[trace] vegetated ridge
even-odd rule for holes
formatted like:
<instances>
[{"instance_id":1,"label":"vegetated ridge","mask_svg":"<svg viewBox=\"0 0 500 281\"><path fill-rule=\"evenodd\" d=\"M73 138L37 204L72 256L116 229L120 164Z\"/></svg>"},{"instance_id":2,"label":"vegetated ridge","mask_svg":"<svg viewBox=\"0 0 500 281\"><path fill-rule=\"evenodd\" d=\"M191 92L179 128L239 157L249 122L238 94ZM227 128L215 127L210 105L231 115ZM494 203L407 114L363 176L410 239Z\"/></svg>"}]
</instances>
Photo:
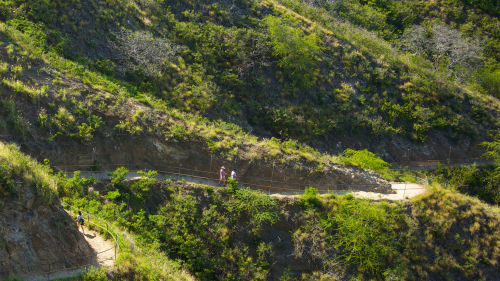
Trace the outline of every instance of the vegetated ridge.
<instances>
[{"instance_id":1,"label":"vegetated ridge","mask_svg":"<svg viewBox=\"0 0 500 281\"><path fill-rule=\"evenodd\" d=\"M81 178L78 172L68 179L61 173L54 175L47 161L44 166L29 164L18 175L5 168L14 160L1 160L2 203L23 194L36 196L42 211L58 204L56 193L66 201L114 223L120 236L120 258L108 276L101 270L93 270L84 278L106 280L138 279L211 280L379 279L386 280L498 279L498 209L437 186L423 196L407 202L373 202L347 196L319 196L314 188L308 188L302 198L278 200L230 182L227 189L156 180L154 168L173 163L205 171L213 155L215 171L226 162L241 169L243 175L268 177L273 165L279 178L320 184L385 183L379 176L340 164L354 164L362 168L367 163L352 160L355 154L369 160L382 170L390 167L368 151L351 151L344 148L368 148L388 161L441 158L458 158L482 155L484 150L476 145L497 133L499 108L494 76L480 76L490 70L495 73L495 29L472 23L468 26L492 31L481 36L493 43L478 56L455 57L453 52L436 53L434 41L455 38L461 47L479 50L473 38L468 39L455 29L458 22L433 20L433 9L425 10L430 20L405 19L407 10L397 7L419 7L415 1L370 2L344 1L333 7L331 1L236 1L232 2L172 1L34 1L0 0L0 128L3 140L20 144L7 148L23 160L19 150L60 165L82 165L93 168L117 163L145 165L150 170L137 180L125 181L126 168L117 168L110 182ZM497 15L494 9L485 16L483 2L474 2L478 8L467 19L480 16L494 25ZM25 190L11 183L18 177L30 185ZM425 38L429 44L415 45L414 38ZM369 15L382 20L355 22ZM17 262L14 257L3 255L3 262ZM457 1L447 1L450 6L461 7ZM479 197L497 193L486 190ZM95 158L87 159L96 147Z\"/></svg>"}]
</instances>

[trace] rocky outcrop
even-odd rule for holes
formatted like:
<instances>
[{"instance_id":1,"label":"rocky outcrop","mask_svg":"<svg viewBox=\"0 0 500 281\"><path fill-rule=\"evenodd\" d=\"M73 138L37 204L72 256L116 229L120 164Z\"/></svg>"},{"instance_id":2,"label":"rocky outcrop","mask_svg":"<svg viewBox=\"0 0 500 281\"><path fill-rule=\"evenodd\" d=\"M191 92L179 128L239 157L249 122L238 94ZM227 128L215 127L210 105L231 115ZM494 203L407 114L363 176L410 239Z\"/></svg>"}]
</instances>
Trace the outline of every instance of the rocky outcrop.
<instances>
[{"instance_id":1,"label":"rocky outcrop","mask_svg":"<svg viewBox=\"0 0 500 281\"><path fill-rule=\"evenodd\" d=\"M55 198L50 205L42 204L33 193L30 188L20 188L17 197L0 195L0 281L9 276L15 276L22 277L45 273L50 270L52 272L85 264L90 262L94 259L92 250L83 236L77 229L75 222L64 210L61 205L59 199Z\"/></svg>"}]
</instances>

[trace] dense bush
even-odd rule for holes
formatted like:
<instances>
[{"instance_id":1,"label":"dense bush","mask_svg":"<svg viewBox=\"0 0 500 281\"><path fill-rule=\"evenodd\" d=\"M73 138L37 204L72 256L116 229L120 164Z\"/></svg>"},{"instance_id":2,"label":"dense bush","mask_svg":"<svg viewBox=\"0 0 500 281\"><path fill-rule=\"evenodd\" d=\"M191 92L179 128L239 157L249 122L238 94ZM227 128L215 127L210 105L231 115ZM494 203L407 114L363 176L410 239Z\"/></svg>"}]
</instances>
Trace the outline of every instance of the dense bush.
<instances>
[{"instance_id":1,"label":"dense bush","mask_svg":"<svg viewBox=\"0 0 500 281\"><path fill-rule=\"evenodd\" d=\"M366 201L347 198L344 200L339 200L336 207L336 211L328 223L332 223L336 231L334 235L330 238L335 247L342 249L343 264L355 264L361 272L376 273L388 267L391 262L391 257L395 256L397 252L403 248L403 244L408 242L405 239L401 223L404 222L404 215L401 209L391 207L385 203L378 206L371 205Z\"/></svg>"},{"instance_id":2,"label":"dense bush","mask_svg":"<svg viewBox=\"0 0 500 281\"><path fill-rule=\"evenodd\" d=\"M318 190L315 188L310 187L306 187L304 193L301 197L301 203L304 207L308 209L311 208L316 208L321 206L321 202L318 197Z\"/></svg>"},{"instance_id":3,"label":"dense bush","mask_svg":"<svg viewBox=\"0 0 500 281\"><path fill-rule=\"evenodd\" d=\"M390 164L384 161L379 157L365 149L366 150L358 150L346 149L343 153L341 157L340 162L346 165L351 165L356 166L362 169L370 169L375 171L379 171L391 168Z\"/></svg>"},{"instance_id":4,"label":"dense bush","mask_svg":"<svg viewBox=\"0 0 500 281\"><path fill-rule=\"evenodd\" d=\"M237 188L208 192L204 196L209 196L212 203L208 205L201 201L198 192L205 192L205 189L191 191L172 185L168 186L168 200L153 208L156 212L145 211L150 193L150 188L161 186L155 178L156 172L150 171L140 179L126 184L123 181L128 171L122 167L111 174L111 181L116 190L108 190L101 199L107 198L113 202L109 204L93 199L92 194L83 199L73 194L68 200L75 206L116 223L137 235L138 241L156 246L170 256L183 261L190 271L203 280L211 280L221 276L226 280L256 279L264 280L270 265L271 246L264 243L257 246L254 260L247 245L232 242L236 236L243 235L257 236L264 224L271 225L278 220L278 206L276 200L258 191L241 188ZM243 222L246 226L245 233L240 233L232 226ZM75 181L71 179L66 179L67 183ZM238 184L233 180L231 184Z\"/></svg>"},{"instance_id":5,"label":"dense bush","mask_svg":"<svg viewBox=\"0 0 500 281\"><path fill-rule=\"evenodd\" d=\"M494 166L483 166L479 167L475 165L470 166L454 167L438 167L437 171L430 172L432 179L450 188L453 188L465 194L471 195L491 204L500 204L500 179L496 174L496 170Z\"/></svg>"}]
</instances>

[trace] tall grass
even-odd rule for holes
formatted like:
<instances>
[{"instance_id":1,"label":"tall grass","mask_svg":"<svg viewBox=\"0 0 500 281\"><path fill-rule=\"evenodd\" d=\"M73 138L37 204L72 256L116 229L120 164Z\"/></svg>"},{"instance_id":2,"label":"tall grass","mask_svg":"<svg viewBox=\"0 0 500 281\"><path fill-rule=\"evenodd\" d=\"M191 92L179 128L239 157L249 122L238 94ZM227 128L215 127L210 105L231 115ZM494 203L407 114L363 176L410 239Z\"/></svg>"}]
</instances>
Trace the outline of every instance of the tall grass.
<instances>
[{"instance_id":1,"label":"tall grass","mask_svg":"<svg viewBox=\"0 0 500 281\"><path fill-rule=\"evenodd\" d=\"M54 177L49 174L49 168L41 165L28 156L19 151L19 148L15 145L7 145L0 142L0 165L2 165L3 169L2 173L13 179L20 180L23 184L33 188L36 194L41 201L46 204L50 204L57 194L57 185Z\"/></svg>"},{"instance_id":2,"label":"tall grass","mask_svg":"<svg viewBox=\"0 0 500 281\"><path fill-rule=\"evenodd\" d=\"M24 84L19 80L4 79L3 78L2 83L9 88L16 94L23 94L29 98L34 102L35 102L39 101L42 96L47 96L47 92L49 87L47 85L43 86L42 87L37 89L37 88L30 87Z\"/></svg>"},{"instance_id":3,"label":"tall grass","mask_svg":"<svg viewBox=\"0 0 500 281\"><path fill-rule=\"evenodd\" d=\"M115 225L114 227L119 239L119 247L120 251L113 270L115 276L114 280L124 279L128 279L132 276L134 280L161 280L184 281L192 281L196 280L193 276L183 269L180 263L170 259L158 249L159 245L152 245L139 241L135 235Z\"/></svg>"}]
</instances>

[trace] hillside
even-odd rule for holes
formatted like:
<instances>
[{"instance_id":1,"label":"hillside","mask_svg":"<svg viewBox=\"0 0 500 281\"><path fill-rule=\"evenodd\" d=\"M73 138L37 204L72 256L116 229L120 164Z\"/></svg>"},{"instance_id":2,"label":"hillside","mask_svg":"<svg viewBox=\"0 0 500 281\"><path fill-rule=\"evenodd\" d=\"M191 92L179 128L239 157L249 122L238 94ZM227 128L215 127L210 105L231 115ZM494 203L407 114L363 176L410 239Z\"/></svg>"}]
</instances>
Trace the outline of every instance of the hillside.
<instances>
[{"instance_id":1,"label":"hillside","mask_svg":"<svg viewBox=\"0 0 500 281\"><path fill-rule=\"evenodd\" d=\"M283 1L282 5L273 1L229 2L129 1L81 1L36 1L24 6L22 1L2 1L0 20L30 36L37 47L28 51L48 54L51 66L60 71L64 68L75 78L79 78L90 86L109 93L111 97L118 95L141 101L147 109L161 111L190 123L217 124L224 131L238 131L247 136L243 142L258 138L275 138L293 145L308 145L324 153L340 154L346 147L358 149L367 148L389 161L446 158L456 158L477 157L485 151L476 144L492 138L498 128L498 101L488 93L463 84L432 67L425 59L401 52L372 33L339 20L324 9L309 5L303 6L293 1ZM202 135L212 151L230 158L238 154L233 145L213 143L213 136L221 133L213 130ZM137 134L142 133L134 123L147 117L124 111L120 117L122 129ZM4 57L6 86L16 81L16 71L29 72L14 67L13 62ZM174 135L179 139L197 137L186 124L176 123ZM68 88L68 80L45 82L48 87ZM56 116L58 108L44 113L49 119ZM52 131L50 136L67 133L60 128ZM76 64L60 61L56 56L63 56ZM2 47L8 51L12 42L7 40ZM104 112L109 103L99 103Z\"/></svg>"},{"instance_id":2,"label":"hillside","mask_svg":"<svg viewBox=\"0 0 500 281\"><path fill-rule=\"evenodd\" d=\"M128 97L125 87L93 72L85 70L80 66L57 56L46 55L32 56L38 49L30 43L31 38L11 28L0 25L0 31L4 34L1 40L11 40L15 42L0 48L0 58L4 59L1 86L0 114L5 117L2 122L6 140L20 143L22 150L32 155L41 162L47 159L55 166L68 166L65 170L115 169L116 164L161 169L170 166L208 171L212 167L213 174L203 175L217 178L218 168L224 164L240 168L240 176L246 177L250 184L257 179L269 179L274 175L274 180L291 181L298 184L311 183L337 185L386 183L377 175L341 165L343 158L321 153L296 141L281 142L275 139L259 139L232 124L219 121L211 122L198 116L185 114L175 110L168 110L161 101L144 96L139 100Z\"/></svg>"},{"instance_id":3,"label":"hillside","mask_svg":"<svg viewBox=\"0 0 500 281\"><path fill-rule=\"evenodd\" d=\"M475 199L435 186L426 194L406 202L378 202L355 198L350 194L339 196L331 194L320 197L312 187L301 197L276 199L260 192L238 187L237 182L230 182L227 188L216 188L169 180L156 181L154 171L145 172L141 178L125 180L127 169L119 168L113 173L110 182L78 177L66 178L63 174L53 175L49 165L39 165L14 147L1 144L0 152L2 190L0 211L5 213L2 223L11 227L3 228L2 238L4 242L3 267L11 264L8 275L19 274L24 264L38 262L57 257L46 255L50 247L73 248L82 237L70 223L65 227L63 221L72 221L61 208L57 194L66 202L111 222L120 237L120 253L114 267L107 270L91 270L83 280L156 280L160 279L183 280L210 280L217 278L224 280L346 280L357 279L430 280L456 279L467 280L495 280L499 278L497 269L500 235L498 208L487 205ZM13 235L8 234L13 225L22 225L23 230ZM15 219L31 213L35 214L36 220ZM57 251L59 257L68 259L66 251ZM11 179L22 182L21 186L11 184ZM58 216L55 212L66 217L57 223ZM32 251L46 253L42 256L33 255ZM44 231L35 231L36 227L42 227Z\"/></svg>"},{"instance_id":4,"label":"hillside","mask_svg":"<svg viewBox=\"0 0 500 281\"><path fill-rule=\"evenodd\" d=\"M39 164L28 156L21 153L15 145L0 144L0 280L19 280L17 276L41 276L45 281L48 277L47 272L59 271L96 263L95 253L83 235L77 228L74 219L64 210L59 197L65 190L78 197L81 187L93 182L83 179L79 181L63 181L60 177L53 175L50 166ZM115 263L114 276L119 280L138 278L146 278L153 280L163 280L167 277L171 280L194 280L189 274L181 270L181 266L174 261L169 259L155 249L137 242L135 235L118 229L114 229L120 237L119 252L119 257ZM89 272L90 280L102 280L97 278L105 273L98 270ZM157 261L156 265L152 264L152 260Z\"/></svg>"},{"instance_id":5,"label":"hillside","mask_svg":"<svg viewBox=\"0 0 500 281\"><path fill-rule=\"evenodd\" d=\"M140 240L156 244L163 253L182 262L191 273L201 280L346 280L356 279L363 280L444 280L448 279L475 280L495 280L499 278L497 269L500 236L498 209L462 195L435 186L426 194L410 201L389 203L358 199L349 194L344 196L329 195L319 196L311 188L300 198L274 198L253 190L240 188L233 182L226 188L216 188L170 180L154 180L154 172L145 173L143 177L124 181L125 169L115 170L111 181L102 181L84 186L84 194L64 199L110 220L136 234Z\"/></svg>"},{"instance_id":6,"label":"hillside","mask_svg":"<svg viewBox=\"0 0 500 281\"><path fill-rule=\"evenodd\" d=\"M64 209L70 204L109 222L119 238L119 254L112 268L91 269L77 280L465 280L499 280L500 214L497 205L500 201L499 174L495 167L449 167L423 172L405 170L387 163L435 159L464 159L482 156L487 148L495 163L500 163L500 23L500 4L495 0L389 0L248 0L225 1L201 0L179 1L167 0L0 0L0 280L27 272L42 273L26 266L92 252ZM392 193L390 180L404 185L403 200L370 200L356 197L356 193L334 194L352 190ZM203 185L200 179L215 185L220 167L237 168L241 183L230 180L225 187ZM417 177L432 184L425 194L409 199L405 182L418 182ZM181 170L192 172L200 181L187 183ZM286 191L275 197L268 194L292 188L297 197ZM98 181L95 171L106 177Z\"/></svg>"},{"instance_id":7,"label":"hillside","mask_svg":"<svg viewBox=\"0 0 500 281\"><path fill-rule=\"evenodd\" d=\"M43 273L51 263L53 271L86 264L92 262L93 257L88 257L94 252L82 235L77 231L75 221L61 208L54 179L42 166L36 164L33 160L19 152L15 146L6 146L0 142L0 280L8 276L33 275Z\"/></svg>"}]
</instances>

